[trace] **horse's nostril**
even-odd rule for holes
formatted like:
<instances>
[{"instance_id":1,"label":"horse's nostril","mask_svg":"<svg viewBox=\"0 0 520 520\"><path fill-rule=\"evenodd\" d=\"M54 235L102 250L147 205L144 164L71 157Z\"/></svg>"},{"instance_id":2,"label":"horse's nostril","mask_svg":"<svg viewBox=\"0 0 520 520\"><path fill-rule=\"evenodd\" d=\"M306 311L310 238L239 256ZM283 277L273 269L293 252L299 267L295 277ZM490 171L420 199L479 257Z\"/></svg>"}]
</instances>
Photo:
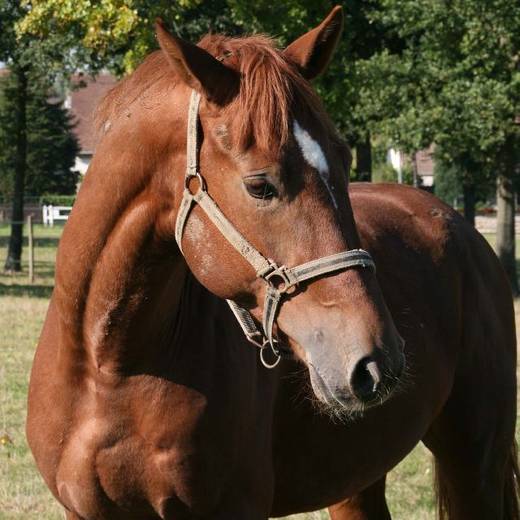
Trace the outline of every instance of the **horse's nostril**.
<instances>
[{"instance_id":1,"label":"horse's nostril","mask_svg":"<svg viewBox=\"0 0 520 520\"><path fill-rule=\"evenodd\" d=\"M375 398L379 389L381 381L381 374L376 361L371 357L365 357L358 361L352 373L350 380L351 389L354 395L363 401L369 401Z\"/></svg>"}]
</instances>

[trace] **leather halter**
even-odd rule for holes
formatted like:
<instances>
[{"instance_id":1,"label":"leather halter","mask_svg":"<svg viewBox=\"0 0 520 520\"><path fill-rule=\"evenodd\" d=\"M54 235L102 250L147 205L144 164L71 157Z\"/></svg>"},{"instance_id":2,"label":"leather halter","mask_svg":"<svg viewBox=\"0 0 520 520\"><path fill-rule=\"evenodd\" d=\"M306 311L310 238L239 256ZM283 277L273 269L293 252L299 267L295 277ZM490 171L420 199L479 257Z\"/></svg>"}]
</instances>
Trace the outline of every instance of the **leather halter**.
<instances>
[{"instance_id":1,"label":"leather halter","mask_svg":"<svg viewBox=\"0 0 520 520\"><path fill-rule=\"evenodd\" d=\"M356 267L376 269L370 253L361 249L350 250L313 260L295 267L289 268L263 256L253 245L249 243L226 217L208 193L204 179L198 170L198 112L201 95L192 90L188 115L187 142L187 166L184 191L175 226L175 238L182 253L182 239L184 230L190 211L194 204L198 204L213 224L229 242L255 270L257 277L263 279L267 286L265 297L262 322L262 330L260 330L250 313L232 300L227 301L248 340L260 348L260 358L266 368L275 368L281 357L277 339L273 338L273 328L277 312L283 295L293 291L301 283L326 274ZM275 356L275 361L271 364L263 357L268 346ZM189 187L193 178L198 180L198 190L192 194Z\"/></svg>"}]
</instances>

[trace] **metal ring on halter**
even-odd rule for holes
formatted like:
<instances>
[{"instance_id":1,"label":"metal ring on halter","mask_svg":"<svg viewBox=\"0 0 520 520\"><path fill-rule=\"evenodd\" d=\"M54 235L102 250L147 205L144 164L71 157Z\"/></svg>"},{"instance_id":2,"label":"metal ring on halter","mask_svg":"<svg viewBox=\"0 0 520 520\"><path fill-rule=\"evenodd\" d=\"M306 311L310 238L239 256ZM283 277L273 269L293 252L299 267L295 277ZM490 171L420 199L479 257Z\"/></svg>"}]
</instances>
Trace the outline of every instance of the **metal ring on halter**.
<instances>
[{"instance_id":1,"label":"metal ring on halter","mask_svg":"<svg viewBox=\"0 0 520 520\"><path fill-rule=\"evenodd\" d=\"M277 290L281 294L287 293L291 289L297 285L297 283L291 280L288 275L288 269L283 265L281 266L277 266L270 272L263 276L264 279L272 288Z\"/></svg>"},{"instance_id":2,"label":"metal ring on halter","mask_svg":"<svg viewBox=\"0 0 520 520\"><path fill-rule=\"evenodd\" d=\"M200 191L206 191L206 184L204 179L199 172L194 172L196 173L190 173L186 175L185 180L185 188L192 196L199 192ZM196 191L192 193L189 186L191 181L194 177L195 178L197 179L199 183L199 190Z\"/></svg>"},{"instance_id":3,"label":"metal ring on halter","mask_svg":"<svg viewBox=\"0 0 520 520\"><path fill-rule=\"evenodd\" d=\"M270 369L275 368L279 363L281 359L281 356L267 340L264 341L264 346L261 347L259 356L262 363L265 368ZM264 357L264 352L269 349L277 359L272 363L267 362Z\"/></svg>"}]
</instances>

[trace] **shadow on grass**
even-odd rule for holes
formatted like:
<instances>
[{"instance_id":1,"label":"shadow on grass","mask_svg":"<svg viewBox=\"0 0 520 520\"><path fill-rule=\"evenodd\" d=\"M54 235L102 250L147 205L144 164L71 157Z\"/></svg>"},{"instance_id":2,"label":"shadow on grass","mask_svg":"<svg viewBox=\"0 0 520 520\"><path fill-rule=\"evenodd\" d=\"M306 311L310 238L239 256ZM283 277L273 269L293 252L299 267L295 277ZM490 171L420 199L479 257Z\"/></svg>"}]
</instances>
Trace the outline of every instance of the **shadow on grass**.
<instances>
[{"instance_id":1,"label":"shadow on grass","mask_svg":"<svg viewBox=\"0 0 520 520\"><path fill-rule=\"evenodd\" d=\"M0 283L0 296L26 296L40 298L44 298L48 299L51 295L54 287L47 285L16 284L10 285Z\"/></svg>"}]
</instances>

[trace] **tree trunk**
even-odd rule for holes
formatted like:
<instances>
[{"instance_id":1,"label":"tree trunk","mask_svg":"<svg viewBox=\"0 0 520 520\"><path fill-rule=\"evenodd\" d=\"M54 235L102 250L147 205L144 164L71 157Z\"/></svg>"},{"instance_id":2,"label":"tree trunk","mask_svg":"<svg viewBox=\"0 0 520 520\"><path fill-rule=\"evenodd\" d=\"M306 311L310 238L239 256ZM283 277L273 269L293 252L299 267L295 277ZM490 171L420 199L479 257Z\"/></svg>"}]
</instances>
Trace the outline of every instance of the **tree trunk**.
<instances>
[{"instance_id":1,"label":"tree trunk","mask_svg":"<svg viewBox=\"0 0 520 520\"><path fill-rule=\"evenodd\" d=\"M370 134L367 132L362 140L356 144L356 176L358 181L371 182L372 178L372 158L371 147Z\"/></svg>"},{"instance_id":2,"label":"tree trunk","mask_svg":"<svg viewBox=\"0 0 520 520\"><path fill-rule=\"evenodd\" d=\"M497 180L497 219L496 248L497 254L503 266L510 281L512 290L515 296L519 294L519 290L516 269L515 246L515 196L512 179L505 174L499 174ZM512 171L506 173L512 174Z\"/></svg>"},{"instance_id":3,"label":"tree trunk","mask_svg":"<svg viewBox=\"0 0 520 520\"><path fill-rule=\"evenodd\" d=\"M475 226L475 216L476 212L475 209L476 203L475 186L472 182L471 184L464 184L463 187L464 211L464 216L468 222L470 222L472 226Z\"/></svg>"},{"instance_id":4,"label":"tree trunk","mask_svg":"<svg viewBox=\"0 0 520 520\"><path fill-rule=\"evenodd\" d=\"M417 188L419 187L418 169L417 162L417 152L413 152L411 158L412 171L413 179L413 186Z\"/></svg>"},{"instance_id":5,"label":"tree trunk","mask_svg":"<svg viewBox=\"0 0 520 520\"><path fill-rule=\"evenodd\" d=\"M23 232L24 208L24 198L25 178L27 163L27 140L26 117L26 109L28 93L27 90L28 83L26 73L22 68L14 68L10 71L17 76L17 89L16 141L15 176L11 220L11 233L9 243L7 256L4 268L7 271L21 271L21 263Z\"/></svg>"}]
</instances>

